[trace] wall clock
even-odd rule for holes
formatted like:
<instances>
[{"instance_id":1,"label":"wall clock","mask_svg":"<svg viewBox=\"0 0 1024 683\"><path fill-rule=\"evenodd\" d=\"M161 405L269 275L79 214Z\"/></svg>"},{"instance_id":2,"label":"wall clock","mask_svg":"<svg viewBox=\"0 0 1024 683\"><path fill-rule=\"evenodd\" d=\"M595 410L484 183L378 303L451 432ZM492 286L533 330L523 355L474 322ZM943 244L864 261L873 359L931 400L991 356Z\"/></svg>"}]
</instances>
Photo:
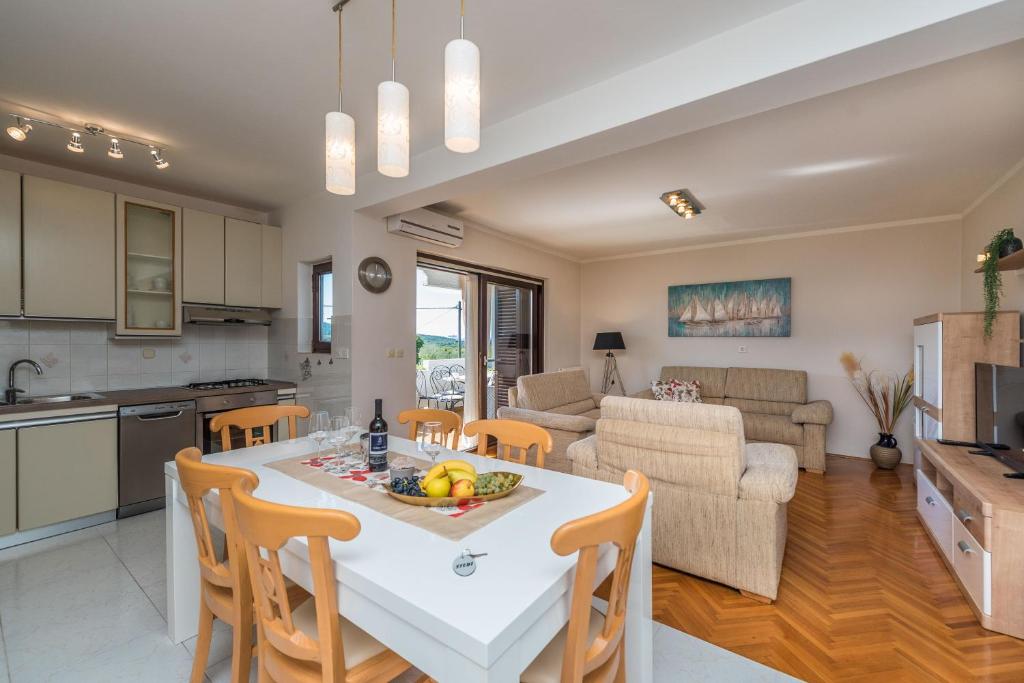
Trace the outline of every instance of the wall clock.
<instances>
[{"instance_id":1,"label":"wall clock","mask_svg":"<svg viewBox=\"0 0 1024 683\"><path fill-rule=\"evenodd\" d=\"M380 257L373 256L365 258L359 265L358 270L358 279L361 285L368 291L372 293L381 293L385 291L389 288L392 281L392 272L388 264Z\"/></svg>"}]
</instances>

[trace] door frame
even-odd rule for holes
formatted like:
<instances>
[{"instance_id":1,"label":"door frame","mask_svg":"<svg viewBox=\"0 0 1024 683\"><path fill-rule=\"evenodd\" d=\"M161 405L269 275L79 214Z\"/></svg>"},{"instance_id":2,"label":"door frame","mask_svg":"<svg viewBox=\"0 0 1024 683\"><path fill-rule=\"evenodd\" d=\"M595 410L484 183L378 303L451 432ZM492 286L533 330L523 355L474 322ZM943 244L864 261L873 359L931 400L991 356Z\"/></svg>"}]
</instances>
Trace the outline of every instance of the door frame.
<instances>
[{"instance_id":1,"label":"door frame","mask_svg":"<svg viewBox=\"0 0 1024 683\"><path fill-rule=\"evenodd\" d=\"M478 273L478 364L479 370L478 403L482 408L481 412L486 413L487 400L487 355L489 328L489 310L487 292L487 284L491 283L531 290L535 300L531 322L534 329L531 353L531 374L543 372L543 331L544 325L543 284L532 280L525 280L482 273Z\"/></svg>"}]
</instances>

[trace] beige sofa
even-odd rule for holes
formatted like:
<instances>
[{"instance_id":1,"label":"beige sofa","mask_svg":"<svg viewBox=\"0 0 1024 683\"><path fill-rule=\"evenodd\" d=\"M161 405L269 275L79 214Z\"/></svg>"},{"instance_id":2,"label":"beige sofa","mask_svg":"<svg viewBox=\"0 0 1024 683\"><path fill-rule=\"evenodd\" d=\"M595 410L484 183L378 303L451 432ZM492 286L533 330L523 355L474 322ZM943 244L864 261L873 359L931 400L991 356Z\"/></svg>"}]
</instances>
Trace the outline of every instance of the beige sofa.
<instances>
[{"instance_id":1,"label":"beige sofa","mask_svg":"<svg viewBox=\"0 0 1024 683\"><path fill-rule=\"evenodd\" d=\"M568 454L573 474L620 484L627 469L638 469L650 478L653 493L652 548L654 562L736 587L750 596L766 601L776 599L787 535L787 503L795 493L797 465L794 449L787 445L745 442L741 412L733 406L643 400L608 396L601 403L602 416L597 423L596 434L569 446Z\"/></svg>"},{"instance_id":2,"label":"beige sofa","mask_svg":"<svg viewBox=\"0 0 1024 683\"><path fill-rule=\"evenodd\" d=\"M569 444L593 434L597 419L601 415L599 405L604 395L592 392L585 374L581 368L561 371L520 376L517 381L517 386L508 390L509 407L498 408L497 414L499 418L525 421L543 427L551 434L554 445L553 450L545 459L545 468L563 472L571 471L565 452Z\"/></svg>"},{"instance_id":3,"label":"beige sofa","mask_svg":"<svg viewBox=\"0 0 1024 683\"><path fill-rule=\"evenodd\" d=\"M831 403L823 400L809 402L807 398L807 374L803 371L756 368L735 368L666 366L661 369L660 379L700 380L702 400L706 403L737 407L742 413L746 442L782 443L791 446L795 452L800 467L812 472L822 473L826 470L825 443L827 426L832 422L833 414ZM653 399L653 392L648 388L633 397Z\"/></svg>"}]
</instances>

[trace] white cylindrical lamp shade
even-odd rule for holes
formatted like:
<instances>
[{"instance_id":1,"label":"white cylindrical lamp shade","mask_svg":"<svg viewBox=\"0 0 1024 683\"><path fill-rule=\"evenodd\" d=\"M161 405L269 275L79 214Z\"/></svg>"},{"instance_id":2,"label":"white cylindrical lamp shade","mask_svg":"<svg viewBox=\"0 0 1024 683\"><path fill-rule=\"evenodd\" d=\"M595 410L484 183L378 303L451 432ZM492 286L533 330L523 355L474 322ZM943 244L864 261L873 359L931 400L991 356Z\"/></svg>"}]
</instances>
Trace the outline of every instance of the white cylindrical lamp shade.
<instances>
[{"instance_id":1,"label":"white cylindrical lamp shade","mask_svg":"<svg viewBox=\"0 0 1024 683\"><path fill-rule=\"evenodd\" d=\"M468 40L459 38L451 41L445 47L445 144L448 149L461 153L475 152L480 147L480 53L476 45Z\"/></svg>"},{"instance_id":2,"label":"white cylindrical lamp shade","mask_svg":"<svg viewBox=\"0 0 1024 683\"><path fill-rule=\"evenodd\" d=\"M409 91L403 84L393 81L385 81L378 85L378 171L385 176L394 177L404 177L408 175L410 164L410 138Z\"/></svg>"},{"instance_id":3,"label":"white cylindrical lamp shade","mask_svg":"<svg viewBox=\"0 0 1024 683\"><path fill-rule=\"evenodd\" d=\"M351 195L355 193L355 126L353 118L349 115L341 112L329 112L326 116L325 126L326 136L326 189L332 193L342 195Z\"/></svg>"}]
</instances>

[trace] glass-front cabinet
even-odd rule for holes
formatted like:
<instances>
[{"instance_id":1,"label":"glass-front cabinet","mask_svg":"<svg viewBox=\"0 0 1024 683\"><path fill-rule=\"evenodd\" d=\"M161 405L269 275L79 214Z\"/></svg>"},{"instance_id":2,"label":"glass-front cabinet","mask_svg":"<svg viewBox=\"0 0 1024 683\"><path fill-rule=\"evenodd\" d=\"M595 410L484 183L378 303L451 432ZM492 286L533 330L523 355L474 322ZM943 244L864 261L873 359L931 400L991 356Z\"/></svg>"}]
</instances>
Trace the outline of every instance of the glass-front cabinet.
<instances>
[{"instance_id":1,"label":"glass-front cabinet","mask_svg":"<svg viewBox=\"0 0 1024 683\"><path fill-rule=\"evenodd\" d=\"M181 308L181 272L182 234L179 208L140 199L117 195L117 309L116 332L118 336L180 336L182 331Z\"/></svg>"}]
</instances>

